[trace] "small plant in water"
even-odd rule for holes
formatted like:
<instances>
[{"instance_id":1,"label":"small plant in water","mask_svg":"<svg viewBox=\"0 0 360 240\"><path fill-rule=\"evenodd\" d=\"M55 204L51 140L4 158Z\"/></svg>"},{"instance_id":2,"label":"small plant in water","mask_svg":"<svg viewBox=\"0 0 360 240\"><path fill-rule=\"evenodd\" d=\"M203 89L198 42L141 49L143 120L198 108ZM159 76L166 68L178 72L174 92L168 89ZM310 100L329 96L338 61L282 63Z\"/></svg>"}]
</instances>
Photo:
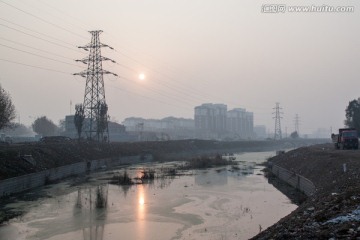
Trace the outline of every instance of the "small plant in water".
<instances>
[{"instance_id":1,"label":"small plant in water","mask_svg":"<svg viewBox=\"0 0 360 240\"><path fill-rule=\"evenodd\" d=\"M146 169L148 170L143 170L142 173L141 180L154 180L155 178L155 171L151 169Z\"/></svg>"},{"instance_id":2,"label":"small plant in water","mask_svg":"<svg viewBox=\"0 0 360 240\"><path fill-rule=\"evenodd\" d=\"M106 208L107 206L107 202L108 188L106 186L102 185L100 187L100 184L97 188L96 195L96 208Z\"/></svg>"},{"instance_id":3,"label":"small plant in water","mask_svg":"<svg viewBox=\"0 0 360 240\"><path fill-rule=\"evenodd\" d=\"M132 180L129 176L126 170L121 174L116 174L111 178L110 183L114 184L125 185L130 185L134 184Z\"/></svg>"}]
</instances>

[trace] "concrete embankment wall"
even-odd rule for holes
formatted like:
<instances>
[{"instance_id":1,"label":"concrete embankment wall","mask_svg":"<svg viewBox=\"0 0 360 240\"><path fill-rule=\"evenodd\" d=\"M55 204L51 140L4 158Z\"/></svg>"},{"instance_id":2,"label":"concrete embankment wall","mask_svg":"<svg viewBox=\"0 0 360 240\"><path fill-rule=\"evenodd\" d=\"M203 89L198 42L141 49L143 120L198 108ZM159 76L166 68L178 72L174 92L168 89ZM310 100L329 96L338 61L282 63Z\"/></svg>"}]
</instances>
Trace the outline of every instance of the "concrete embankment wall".
<instances>
[{"instance_id":1,"label":"concrete embankment wall","mask_svg":"<svg viewBox=\"0 0 360 240\"><path fill-rule=\"evenodd\" d=\"M108 159L102 159L98 160L86 161L60 167L42 171L35 173L12 178L0 181L0 197L6 196L12 194L17 193L38 187L43 186L49 182L59 180L67 177L72 176L83 174L89 171L94 171L106 167L106 168L123 164L137 163L145 161L139 156L126 156L128 157L123 157Z\"/></svg>"},{"instance_id":2,"label":"concrete embankment wall","mask_svg":"<svg viewBox=\"0 0 360 240\"><path fill-rule=\"evenodd\" d=\"M286 169L274 164L271 164L271 170L273 174L277 176L281 180L286 182L295 188L299 190L308 196L312 195L316 190L315 185L308 179L304 177Z\"/></svg>"}]
</instances>

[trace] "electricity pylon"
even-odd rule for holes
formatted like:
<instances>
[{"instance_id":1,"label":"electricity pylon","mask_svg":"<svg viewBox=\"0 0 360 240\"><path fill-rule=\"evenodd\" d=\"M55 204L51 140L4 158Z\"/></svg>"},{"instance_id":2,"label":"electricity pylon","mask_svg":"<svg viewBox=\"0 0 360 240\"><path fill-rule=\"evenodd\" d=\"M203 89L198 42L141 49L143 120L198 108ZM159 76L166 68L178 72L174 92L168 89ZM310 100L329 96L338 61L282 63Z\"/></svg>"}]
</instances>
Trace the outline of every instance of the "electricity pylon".
<instances>
[{"instance_id":1,"label":"electricity pylon","mask_svg":"<svg viewBox=\"0 0 360 240\"><path fill-rule=\"evenodd\" d=\"M281 124L280 120L281 120L282 117L281 116L282 112L279 111L283 108L280 108L279 103L276 103L276 107L274 108L272 108L276 111L272 114L275 114L275 117L273 117L275 120L275 127L274 138L275 140L279 140L282 139Z\"/></svg>"},{"instance_id":2,"label":"electricity pylon","mask_svg":"<svg viewBox=\"0 0 360 240\"><path fill-rule=\"evenodd\" d=\"M77 62L81 62L87 65L87 70L73 74L75 75L79 75L86 78L86 82L83 106L85 118L84 127L84 131L89 140L105 141L109 141L108 122L108 113L107 115L108 108L106 102L103 75L106 74L111 74L117 77L117 74L107 71L102 69L102 61L110 61L114 63L116 61L101 56L101 48L106 47L113 48L105 44L100 43L99 35L103 30L97 30L95 31L88 31L92 34L91 42L85 46L78 47L90 52L89 53L88 57L81 60L76 60Z\"/></svg>"},{"instance_id":3,"label":"electricity pylon","mask_svg":"<svg viewBox=\"0 0 360 240\"><path fill-rule=\"evenodd\" d=\"M299 132L300 118L297 113L295 116L294 122L295 126L295 130L299 135L300 133Z\"/></svg>"}]
</instances>

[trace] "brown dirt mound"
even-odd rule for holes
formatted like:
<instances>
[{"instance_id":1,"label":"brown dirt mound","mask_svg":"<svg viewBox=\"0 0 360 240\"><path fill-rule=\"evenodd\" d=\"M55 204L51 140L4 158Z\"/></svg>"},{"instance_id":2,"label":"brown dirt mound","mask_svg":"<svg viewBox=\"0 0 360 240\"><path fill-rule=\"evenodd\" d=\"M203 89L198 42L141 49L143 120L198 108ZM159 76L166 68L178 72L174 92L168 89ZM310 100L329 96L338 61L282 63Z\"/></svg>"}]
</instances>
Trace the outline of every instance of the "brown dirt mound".
<instances>
[{"instance_id":1,"label":"brown dirt mound","mask_svg":"<svg viewBox=\"0 0 360 240\"><path fill-rule=\"evenodd\" d=\"M266 230L252 239L355 239L360 238L360 188L359 184L360 176L360 150L335 150L332 144L324 144L300 148L275 157L269 160L273 163L302 175L310 180L315 184L317 191L314 195L308 198L299 208L276 224ZM346 171L344 171L344 164L346 164Z\"/></svg>"}]
</instances>

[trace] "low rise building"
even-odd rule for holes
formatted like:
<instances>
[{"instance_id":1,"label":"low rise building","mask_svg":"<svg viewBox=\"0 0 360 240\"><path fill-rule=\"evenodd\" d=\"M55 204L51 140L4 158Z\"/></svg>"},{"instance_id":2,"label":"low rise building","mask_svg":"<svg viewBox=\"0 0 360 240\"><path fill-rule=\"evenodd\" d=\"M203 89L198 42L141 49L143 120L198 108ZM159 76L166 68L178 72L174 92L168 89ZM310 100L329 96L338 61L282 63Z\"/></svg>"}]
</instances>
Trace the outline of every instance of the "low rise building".
<instances>
[{"instance_id":1,"label":"low rise building","mask_svg":"<svg viewBox=\"0 0 360 240\"><path fill-rule=\"evenodd\" d=\"M110 141L130 141L134 140L134 138L129 136L126 132L125 130L125 126L118 123L109 121L108 123L109 137ZM65 117L65 127L64 131L62 135L75 139L79 138L78 137L78 133L74 122L74 115L69 115ZM80 137L85 138L86 138L86 134L83 130ZM84 120L84 126L86 123L87 119Z\"/></svg>"},{"instance_id":2,"label":"low rise building","mask_svg":"<svg viewBox=\"0 0 360 240\"><path fill-rule=\"evenodd\" d=\"M135 117L131 117L125 119L122 123L125 127L127 132L138 132L142 136L149 135L148 133L156 133L156 140L183 139L194 138L194 119L177 118L173 117L168 117L161 119L147 119Z\"/></svg>"}]
</instances>

